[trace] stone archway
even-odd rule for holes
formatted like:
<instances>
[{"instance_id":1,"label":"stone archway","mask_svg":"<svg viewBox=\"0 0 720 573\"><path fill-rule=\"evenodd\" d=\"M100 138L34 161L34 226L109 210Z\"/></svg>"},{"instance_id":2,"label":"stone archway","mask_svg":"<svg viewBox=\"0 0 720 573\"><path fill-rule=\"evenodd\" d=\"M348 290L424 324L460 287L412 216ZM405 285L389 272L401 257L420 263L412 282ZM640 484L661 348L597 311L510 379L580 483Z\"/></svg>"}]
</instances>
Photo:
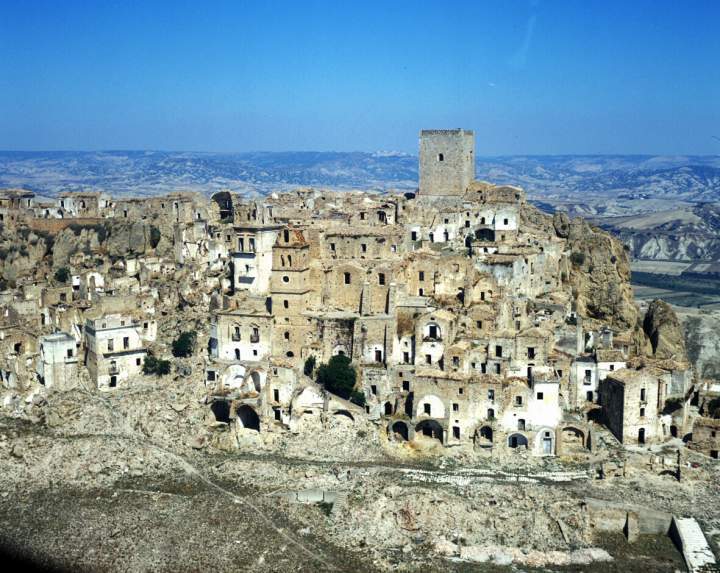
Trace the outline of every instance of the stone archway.
<instances>
[{"instance_id":1,"label":"stone archway","mask_svg":"<svg viewBox=\"0 0 720 573\"><path fill-rule=\"evenodd\" d=\"M211 409L217 422L231 423L230 412L230 405L227 401L219 400L215 401L211 404Z\"/></svg>"},{"instance_id":2,"label":"stone archway","mask_svg":"<svg viewBox=\"0 0 720 573\"><path fill-rule=\"evenodd\" d=\"M260 421L259 417L253 408L247 405L241 405L237 411L237 419L240 427L260 432Z\"/></svg>"},{"instance_id":3,"label":"stone archway","mask_svg":"<svg viewBox=\"0 0 720 573\"><path fill-rule=\"evenodd\" d=\"M415 428L416 435L420 434L423 436L438 440L442 443L444 443L444 431L441 425L435 420L422 420Z\"/></svg>"},{"instance_id":4,"label":"stone archway","mask_svg":"<svg viewBox=\"0 0 720 573\"><path fill-rule=\"evenodd\" d=\"M508 447L512 449L523 448L527 449L528 445L528 440L526 436L520 433L513 433L508 438Z\"/></svg>"},{"instance_id":5,"label":"stone archway","mask_svg":"<svg viewBox=\"0 0 720 573\"><path fill-rule=\"evenodd\" d=\"M391 425L390 429L390 433L396 437L396 439L399 438L403 441L409 441L409 431L408 427L406 423L402 421L397 421Z\"/></svg>"}]
</instances>

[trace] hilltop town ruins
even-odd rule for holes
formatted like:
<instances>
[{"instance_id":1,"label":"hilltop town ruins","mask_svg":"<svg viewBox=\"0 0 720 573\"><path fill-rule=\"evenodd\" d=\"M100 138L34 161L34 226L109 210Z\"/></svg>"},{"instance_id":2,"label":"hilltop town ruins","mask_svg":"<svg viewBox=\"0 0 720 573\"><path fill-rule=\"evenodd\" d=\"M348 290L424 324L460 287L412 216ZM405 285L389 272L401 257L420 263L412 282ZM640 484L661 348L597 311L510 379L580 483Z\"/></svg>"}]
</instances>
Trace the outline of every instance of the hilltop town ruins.
<instances>
[{"instance_id":1,"label":"hilltop town ruins","mask_svg":"<svg viewBox=\"0 0 720 573\"><path fill-rule=\"evenodd\" d=\"M255 200L220 192L209 198L188 192L141 199L118 199L97 191L65 193L47 202L24 190L0 191L0 274L0 381L3 415L50 426L59 423L51 404L67 395L89 409L90 395L117 401L138 385L168 384L194 388L196 421L173 437L197 450L278 452L283 440L316 442L325 434L344 435L358 448L378 449L383 456L402 460L423 455L532 468L555 459L585 465L591 479L620 479L644 471L682 481L705 469L688 463L688 456L702 456L710 468L720 452L720 382L698 379L688 361L680 327L671 307L657 300L641 313L633 300L627 251L618 240L578 219L543 214L527 202L523 189L474 180L474 133L461 130L424 130L420 137L420 177L418 193L393 194L300 189ZM342 371L355 373L353 387L318 383ZM620 509L619 530L635 527L631 510ZM182 403L175 411L181 424L191 409ZM666 444L673 444L672 454L658 454Z\"/></svg>"}]
</instances>

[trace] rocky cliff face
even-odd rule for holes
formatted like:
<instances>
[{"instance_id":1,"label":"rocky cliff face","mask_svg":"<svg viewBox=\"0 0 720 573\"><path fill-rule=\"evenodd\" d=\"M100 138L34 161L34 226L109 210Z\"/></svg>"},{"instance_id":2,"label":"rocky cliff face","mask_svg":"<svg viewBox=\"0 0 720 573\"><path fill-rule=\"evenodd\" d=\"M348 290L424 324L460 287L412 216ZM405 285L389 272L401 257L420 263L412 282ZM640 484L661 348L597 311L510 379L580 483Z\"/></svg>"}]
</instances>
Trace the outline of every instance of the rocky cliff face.
<instances>
[{"instance_id":1,"label":"rocky cliff face","mask_svg":"<svg viewBox=\"0 0 720 573\"><path fill-rule=\"evenodd\" d=\"M656 298L649 306L643 321L643 330L651 343L653 356L660 359L686 360L686 354L683 329L677 316L669 304Z\"/></svg>"},{"instance_id":2,"label":"rocky cliff face","mask_svg":"<svg viewBox=\"0 0 720 573\"><path fill-rule=\"evenodd\" d=\"M569 278L577 305L577 311L582 317L602 320L616 328L623 330L633 328L637 322L638 314L630 284L630 267L628 255L621 242L608 233L593 227L579 218L570 221L563 219L561 214L555 221L556 233L560 236L566 235L571 254L570 258L571 266Z\"/></svg>"},{"instance_id":3,"label":"rocky cliff face","mask_svg":"<svg viewBox=\"0 0 720 573\"><path fill-rule=\"evenodd\" d=\"M699 377L720 380L720 338L718 334L720 330L720 311L714 311L691 309L681 309L682 313L680 319L683 325L688 358L694 366Z\"/></svg>"}]
</instances>

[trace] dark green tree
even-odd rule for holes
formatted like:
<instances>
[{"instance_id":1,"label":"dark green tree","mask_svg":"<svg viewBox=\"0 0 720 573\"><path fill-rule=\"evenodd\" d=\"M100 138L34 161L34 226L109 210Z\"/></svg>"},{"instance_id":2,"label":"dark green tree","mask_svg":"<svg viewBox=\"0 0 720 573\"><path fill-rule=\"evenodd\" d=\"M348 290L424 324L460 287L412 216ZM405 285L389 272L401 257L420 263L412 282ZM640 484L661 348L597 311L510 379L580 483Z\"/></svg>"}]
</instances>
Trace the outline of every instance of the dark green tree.
<instances>
[{"instance_id":1,"label":"dark green tree","mask_svg":"<svg viewBox=\"0 0 720 573\"><path fill-rule=\"evenodd\" d=\"M66 283L70 278L70 270L66 267L62 267L57 269L54 275L55 280L62 283Z\"/></svg>"},{"instance_id":2,"label":"dark green tree","mask_svg":"<svg viewBox=\"0 0 720 573\"><path fill-rule=\"evenodd\" d=\"M349 358L343 355L336 355L331 358L327 364L321 364L317 370L317 382L323 386L330 392L339 396L345 399L349 399L354 389L356 381L356 373Z\"/></svg>"},{"instance_id":3,"label":"dark green tree","mask_svg":"<svg viewBox=\"0 0 720 573\"><path fill-rule=\"evenodd\" d=\"M163 376L169 374L171 369L170 361L159 359L149 354L145 359L143 365L143 373L147 375L154 375Z\"/></svg>"},{"instance_id":4,"label":"dark green tree","mask_svg":"<svg viewBox=\"0 0 720 573\"><path fill-rule=\"evenodd\" d=\"M193 355L197 336L195 331L186 331L181 333L179 337L172 343L172 354L176 357L187 357Z\"/></svg>"}]
</instances>

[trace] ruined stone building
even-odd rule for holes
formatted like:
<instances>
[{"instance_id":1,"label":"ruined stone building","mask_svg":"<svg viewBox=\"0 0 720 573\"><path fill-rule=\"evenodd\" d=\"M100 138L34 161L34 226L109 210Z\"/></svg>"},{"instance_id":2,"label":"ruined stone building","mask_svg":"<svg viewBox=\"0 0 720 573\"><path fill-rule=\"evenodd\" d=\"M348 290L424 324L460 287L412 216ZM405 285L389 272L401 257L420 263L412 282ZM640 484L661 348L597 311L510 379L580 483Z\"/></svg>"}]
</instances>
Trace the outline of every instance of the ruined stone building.
<instances>
[{"instance_id":1,"label":"ruined stone building","mask_svg":"<svg viewBox=\"0 0 720 573\"><path fill-rule=\"evenodd\" d=\"M372 193L301 189L253 200L223 191L208 198L184 192L148 199L116 199L102 193L63 193L52 203L37 202L31 192L7 191L0 198L0 217L22 231L23 245L4 247L0 371L4 387L20 394L68 387L85 376L95 388L111 392L141 376L147 353L169 357L169 342L183 330L197 330L202 379L213 416L240 432L286 432L311 423L321 428L330 416L366 417L389 442L423 441L443 447L466 446L481 454L524 452L541 456L594 447L593 424L601 420L622 443L649 444L691 433L690 402L696 383L683 355L660 358L640 325L630 289L627 253L615 239L579 220L543 214L527 202L523 189L475 180L474 133L463 129L421 131L417 194ZM315 382L316 367L339 355L349 358L357 376L352 401L329 393Z\"/></svg>"}]
</instances>

